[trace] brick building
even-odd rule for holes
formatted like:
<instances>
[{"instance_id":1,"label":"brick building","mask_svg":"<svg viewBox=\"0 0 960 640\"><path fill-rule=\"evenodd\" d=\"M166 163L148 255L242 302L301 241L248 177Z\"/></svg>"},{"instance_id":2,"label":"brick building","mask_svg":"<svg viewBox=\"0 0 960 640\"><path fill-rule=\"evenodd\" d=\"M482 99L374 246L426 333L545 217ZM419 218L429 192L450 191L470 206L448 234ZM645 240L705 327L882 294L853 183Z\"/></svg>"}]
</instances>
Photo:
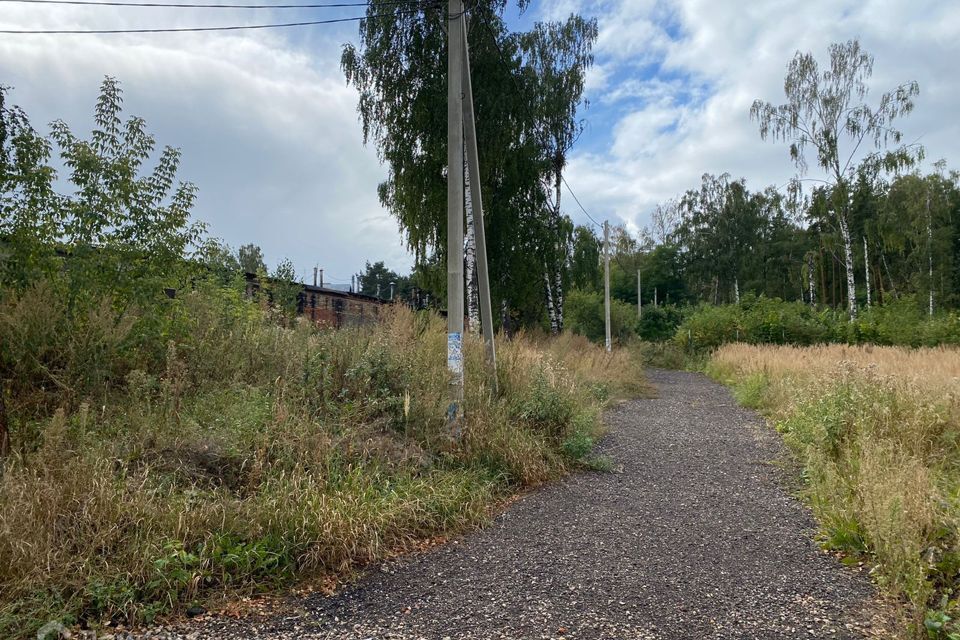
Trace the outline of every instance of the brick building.
<instances>
[{"instance_id":1,"label":"brick building","mask_svg":"<svg viewBox=\"0 0 960 640\"><path fill-rule=\"evenodd\" d=\"M298 314L309 317L313 322L336 328L369 324L379 320L382 305L387 302L371 295L348 292L305 284L298 298Z\"/></svg>"},{"instance_id":2,"label":"brick building","mask_svg":"<svg viewBox=\"0 0 960 640\"><path fill-rule=\"evenodd\" d=\"M297 314L309 318L315 323L334 328L357 326L373 323L379 321L382 305L390 303L375 296L313 285L297 283L290 283L302 288L297 295ZM261 288L261 284L256 274L246 273L246 295L253 298Z\"/></svg>"}]
</instances>

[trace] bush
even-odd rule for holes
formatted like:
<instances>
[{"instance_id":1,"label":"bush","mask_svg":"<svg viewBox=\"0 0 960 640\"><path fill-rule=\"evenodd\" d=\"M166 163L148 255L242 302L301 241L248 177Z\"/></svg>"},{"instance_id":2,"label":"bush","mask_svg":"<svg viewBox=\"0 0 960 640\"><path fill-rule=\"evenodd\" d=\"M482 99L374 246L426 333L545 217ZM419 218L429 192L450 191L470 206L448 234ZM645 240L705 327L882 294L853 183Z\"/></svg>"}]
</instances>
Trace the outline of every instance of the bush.
<instances>
[{"instance_id":1,"label":"bush","mask_svg":"<svg viewBox=\"0 0 960 640\"><path fill-rule=\"evenodd\" d=\"M688 352L712 350L729 343L809 345L831 343L921 346L934 346L942 344L960 344L960 316L955 312L943 313L930 317L922 311L915 299L908 297L884 306L875 306L861 310L856 321L850 322L844 310L815 309L801 302L785 302L779 299L748 295L744 297L739 305L702 305L688 315L676 330L673 342Z\"/></svg>"},{"instance_id":2,"label":"bush","mask_svg":"<svg viewBox=\"0 0 960 640\"><path fill-rule=\"evenodd\" d=\"M653 307L648 305L644 310L637 326L637 333L639 338L645 341L656 342L665 341L673 337L683 320L683 311L674 305L664 305Z\"/></svg>"},{"instance_id":3,"label":"bush","mask_svg":"<svg viewBox=\"0 0 960 640\"><path fill-rule=\"evenodd\" d=\"M601 343L605 342L605 315L603 293L575 290L571 290L565 300L565 324L567 329L575 333L586 337L595 342ZM634 306L616 299L611 299L611 338L616 343L623 344L636 334L636 310Z\"/></svg>"},{"instance_id":4,"label":"bush","mask_svg":"<svg viewBox=\"0 0 960 640\"><path fill-rule=\"evenodd\" d=\"M199 282L196 289L152 310L149 324L137 309L124 312L124 330L112 334L104 317L117 318L107 299L91 307L111 309L110 315L74 316L50 301L43 285L0 301L4 366L14 373L9 405L14 448L0 482L0 637L29 637L48 620L95 625L104 620L144 621L221 591L251 592L312 572L341 572L413 545L417 539L483 523L493 500L518 487L543 482L585 461L600 430L600 408L613 395L633 392L643 385L642 374L626 349L610 353L571 334L550 341L521 335L498 346L500 395L494 398L485 382L482 342L468 338L464 435L457 444L448 439L444 417L447 393L444 323L435 315L396 309L377 326L336 331L319 329L301 321L286 329L232 288Z\"/></svg>"}]
</instances>

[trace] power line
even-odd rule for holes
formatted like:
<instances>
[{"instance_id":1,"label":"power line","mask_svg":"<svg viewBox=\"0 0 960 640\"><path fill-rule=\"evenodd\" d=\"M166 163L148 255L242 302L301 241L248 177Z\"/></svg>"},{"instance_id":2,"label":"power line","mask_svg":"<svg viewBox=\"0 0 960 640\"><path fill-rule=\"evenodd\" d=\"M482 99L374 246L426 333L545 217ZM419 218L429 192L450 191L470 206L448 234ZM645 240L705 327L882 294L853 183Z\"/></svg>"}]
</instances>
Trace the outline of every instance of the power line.
<instances>
[{"instance_id":1,"label":"power line","mask_svg":"<svg viewBox=\"0 0 960 640\"><path fill-rule=\"evenodd\" d=\"M127 7L172 8L237 9L308 9L331 8L362 7L371 6L371 2L353 2L305 4L229 4L185 3L135 2L125 2L110 0L0 0L0 2L5 3L94 6ZM406 5L415 3L419 0L393 0L377 3L377 6L390 5Z\"/></svg>"},{"instance_id":2,"label":"power line","mask_svg":"<svg viewBox=\"0 0 960 640\"><path fill-rule=\"evenodd\" d=\"M129 34L203 32L250 30L321 25L358 21L371 18L388 17L386 14L353 17L322 20L281 23L203 27L155 28L125 29L93 29L89 30L77 29L20 30L0 30L1 34Z\"/></svg>"},{"instance_id":3,"label":"power line","mask_svg":"<svg viewBox=\"0 0 960 640\"><path fill-rule=\"evenodd\" d=\"M597 226L601 226L587 211L584 207L571 187L564 176L561 173L561 179L564 185L566 186L569 193L577 204L583 213Z\"/></svg>"},{"instance_id":4,"label":"power line","mask_svg":"<svg viewBox=\"0 0 960 640\"><path fill-rule=\"evenodd\" d=\"M525 96L529 99L529 94L522 89L519 82L507 63L506 58L494 32L487 21L482 21L498 53L499 60L505 71L510 77L513 82L518 93ZM598 227L603 227L587 211L582 204L563 174L561 172L560 177L562 182L581 210L594 225ZM526 107L528 117L533 121L535 119L532 113L531 105L527 104ZM552 207L553 205L552 196L548 192L547 197Z\"/></svg>"}]
</instances>

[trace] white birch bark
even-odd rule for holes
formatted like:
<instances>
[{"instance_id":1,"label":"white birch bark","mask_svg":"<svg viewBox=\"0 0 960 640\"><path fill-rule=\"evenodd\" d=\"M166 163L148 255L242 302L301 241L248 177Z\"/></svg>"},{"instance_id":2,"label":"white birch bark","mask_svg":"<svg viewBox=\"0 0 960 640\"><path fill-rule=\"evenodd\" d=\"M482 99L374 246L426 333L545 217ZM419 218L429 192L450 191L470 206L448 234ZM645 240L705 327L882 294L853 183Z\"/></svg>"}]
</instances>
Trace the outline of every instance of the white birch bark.
<instances>
[{"instance_id":1,"label":"white birch bark","mask_svg":"<svg viewBox=\"0 0 960 640\"><path fill-rule=\"evenodd\" d=\"M928 269L929 291L929 316L933 316L934 312L934 295L933 272L932 245L932 219L930 211L930 203L929 186L926 198L927 228L928 256Z\"/></svg>"},{"instance_id":2,"label":"white birch bark","mask_svg":"<svg viewBox=\"0 0 960 640\"><path fill-rule=\"evenodd\" d=\"M871 284L870 277L869 256L868 245L866 236L863 237L865 270L866 294L866 306L869 308L872 302L871 297Z\"/></svg>"},{"instance_id":3,"label":"white birch bark","mask_svg":"<svg viewBox=\"0 0 960 640\"><path fill-rule=\"evenodd\" d=\"M740 303L740 293L738 281L738 278L735 277L734 282L734 292L735 302L738 306Z\"/></svg>"},{"instance_id":4,"label":"white birch bark","mask_svg":"<svg viewBox=\"0 0 960 640\"><path fill-rule=\"evenodd\" d=\"M508 304L506 299L504 297L501 301L501 330L505 335L509 337L511 333L509 322Z\"/></svg>"},{"instance_id":5,"label":"white birch bark","mask_svg":"<svg viewBox=\"0 0 960 640\"><path fill-rule=\"evenodd\" d=\"M464 251L465 267L465 277L468 329L471 334L478 335L480 331L479 298L476 277L476 243L471 188L469 178L469 169L465 156L464 161L464 185L466 220L465 247Z\"/></svg>"},{"instance_id":6,"label":"white birch bark","mask_svg":"<svg viewBox=\"0 0 960 640\"><path fill-rule=\"evenodd\" d=\"M563 330L564 320L564 296L562 282L562 274L561 269L557 269L555 273L555 297L557 325L557 334Z\"/></svg>"},{"instance_id":7,"label":"white birch bark","mask_svg":"<svg viewBox=\"0 0 960 640\"><path fill-rule=\"evenodd\" d=\"M546 262L543 262L543 275L545 287L547 310L550 323L551 331L553 334L557 334L557 319L551 284Z\"/></svg>"},{"instance_id":8,"label":"white birch bark","mask_svg":"<svg viewBox=\"0 0 960 640\"><path fill-rule=\"evenodd\" d=\"M808 253L807 258L808 279L809 297L809 302L811 307L816 307L815 269L815 264L813 259L813 255Z\"/></svg>"},{"instance_id":9,"label":"white birch bark","mask_svg":"<svg viewBox=\"0 0 960 640\"><path fill-rule=\"evenodd\" d=\"M842 239L844 246L845 267L847 286L847 294L848 310L850 321L856 320L857 314L857 309L853 257L852 242L845 213L838 215L838 220Z\"/></svg>"}]
</instances>

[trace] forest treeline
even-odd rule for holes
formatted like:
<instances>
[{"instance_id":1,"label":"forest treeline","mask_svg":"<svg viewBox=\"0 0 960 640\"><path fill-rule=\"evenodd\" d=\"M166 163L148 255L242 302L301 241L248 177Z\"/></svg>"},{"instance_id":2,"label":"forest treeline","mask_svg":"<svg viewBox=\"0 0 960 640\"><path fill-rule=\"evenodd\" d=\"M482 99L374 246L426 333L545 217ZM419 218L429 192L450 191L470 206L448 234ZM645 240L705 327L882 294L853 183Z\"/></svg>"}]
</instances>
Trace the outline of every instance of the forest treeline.
<instances>
[{"instance_id":1,"label":"forest treeline","mask_svg":"<svg viewBox=\"0 0 960 640\"><path fill-rule=\"evenodd\" d=\"M744 116L755 121L760 139L784 145L784 163L796 166L795 178L785 185L751 190L745 178L707 173L700 184L655 209L650 226L632 234L623 226L612 230L612 295L615 301L636 307L639 275L644 305L733 304L748 294L844 310L851 321L866 308L911 299L931 313L960 305L960 233L958 175L942 161L923 171L924 148L905 141L898 125L912 112L920 87L910 79L876 96L869 95L874 59L854 40L829 45L829 60L821 65L812 53L798 52L787 64L782 105L758 99ZM556 333L568 328L596 337L602 317L602 250L599 226L575 226L563 182L568 156L583 127L583 78L593 61L592 48L597 36L596 23L573 14L567 21L538 24L529 32L510 33L502 18L503 2L479 3L469 29L492 291L498 328L537 327ZM445 300L445 169L442 151L446 134L441 117L447 103L443 73L445 39L441 24L429 10L411 13L377 8L360 28L360 46L346 45L342 63L349 83L358 88L365 138L377 148L390 173L379 189L382 204L395 215L417 260L410 282L437 303ZM476 326L476 283L472 280L471 217L468 200L466 266L469 325ZM616 303L614 334L646 333Z\"/></svg>"},{"instance_id":2,"label":"forest treeline","mask_svg":"<svg viewBox=\"0 0 960 640\"><path fill-rule=\"evenodd\" d=\"M652 228L636 236L622 226L614 229L611 238L611 294L614 301L614 333L624 337L636 334L651 340L670 338L683 320L694 315L699 305L739 304L749 310L758 296L809 305L810 311L797 310L796 305L780 305L777 312L818 318L822 329L811 333L828 341L867 341L876 331L853 332L843 326L848 306L842 240L830 217L831 189L817 187L808 199L792 200L773 187L751 192L745 180L705 174L699 189L693 189L655 211ZM857 240L854 253L855 293L863 323L873 322L880 314L866 309L894 305L904 317L947 313L960 307L960 174L940 168L930 173L913 172L886 180L858 179L853 192L849 231ZM603 337L603 323L594 317L602 307L601 238L588 227L575 228L570 275L574 289L568 298L570 328L598 340ZM638 273L646 319L637 320ZM716 329L737 336L733 319ZM802 335L794 335L794 342L809 342ZM770 335L770 341L781 342L781 336Z\"/></svg>"}]
</instances>

